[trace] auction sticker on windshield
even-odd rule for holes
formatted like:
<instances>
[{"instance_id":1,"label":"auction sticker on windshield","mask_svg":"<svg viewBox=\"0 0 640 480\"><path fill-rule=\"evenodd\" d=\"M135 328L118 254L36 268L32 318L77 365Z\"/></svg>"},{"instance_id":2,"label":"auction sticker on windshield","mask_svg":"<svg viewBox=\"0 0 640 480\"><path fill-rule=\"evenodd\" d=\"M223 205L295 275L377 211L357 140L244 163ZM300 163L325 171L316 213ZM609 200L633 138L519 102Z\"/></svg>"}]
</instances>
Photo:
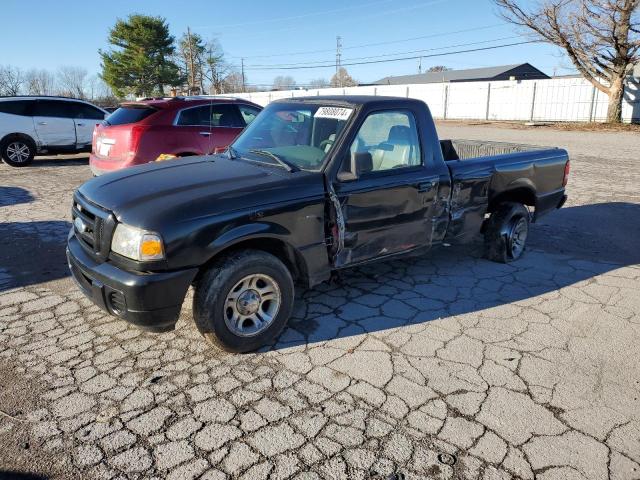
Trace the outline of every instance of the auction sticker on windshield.
<instances>
[{"instance_id":1,"label":"auction sticker on windshield","mask_svg":"<svg viewBox=\"0 0 640 480\"><path fill-rule=\"evenodd\" d=\"M324 106L319 108L318 109L313 117L318 118L329 118L339 120L347 120L352 113L353 109L338 107L328 107Z\"/></svg>"}]
</instances>

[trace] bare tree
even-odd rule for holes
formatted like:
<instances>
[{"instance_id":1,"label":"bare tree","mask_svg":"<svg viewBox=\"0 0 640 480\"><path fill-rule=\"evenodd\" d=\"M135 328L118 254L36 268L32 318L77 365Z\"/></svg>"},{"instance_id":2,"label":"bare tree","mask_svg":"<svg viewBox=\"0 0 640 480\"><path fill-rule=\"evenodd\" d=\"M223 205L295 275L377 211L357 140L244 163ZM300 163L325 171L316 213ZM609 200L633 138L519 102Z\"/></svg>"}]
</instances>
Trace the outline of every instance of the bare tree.
<instances>
[{"instance_id":1,"label":"bare tree","mask_svg":"<svg viewBox=\"0 0 640 480\"><path fill-rule=\"evenodd\" d=\"M578 71L597 89L608 95L609 99L606 121L616 123L621 121L622 103L624 92L624 82L631 66L640 60L640 20L638 12L639 0L536 0L533 7L523 8L521 0L494 0L503 18L512 23L530 29L537 38L562 48Z\"/></svg>"},{"instance_id":2,"label":"bare tree","mask_svg":"<svg viewBox=\"0 0 640 480\"><path fill-rule=\"evenodd\" d=\"M56 88L54 75L50 71L43 69L32 69L27 71L24 77L25 89L29 95L54 95Z\"/></svg>"},{"instance_id":3,"label":"bare tree","mask_svg":"<svg viewBox=\"0 0 640 480\"><path fill-rule=\"evenodd\" d=\"M14 96L19 94L23 85L23 73L19 68L10 66L0 66L0 95Z\"/></svg>"},{"instance_id":4,"label":"bare tree","mask_svg":"<svg viewBox=\"0 0 640 480\"><path fill-rule=\"evenodd\" d=\"M312 88L325 88L329 86L329 82L324 78L316 78L318 79L314 79L309 82L309 86Z\"/></svg>"},{"instance_id":5,"label":"bare tree","mask_svg":"<svg viewBox=\"0 0 640 480\"><path fill-rule=\"evenodd\" d=\"M230 65L225 61L222 48L216 39L212 39L207 43L206 48L203 75L205 79L209 82L209 93L214 94L225 93L225 87L232 83L233 77L227 82L224 80L229 76L235 73ZM240 80L239 89L233 92L240 92L242 88L242 81L240 73Z\"/></svg>"},{"instance_id":6,"label":"bare tree","mask_svg":"<svg viewBox=\"0 0 640 480\"><path fill-rule=\"evenodd\" d=\"M296 82L293 77L289 76L278 76L274 78L272 88L275 90L288 90L292 89L296 86Z\"/></svg>"},{"instance_id":7,"label":"bare tree","mask_svg":"<svg viewBox=\"0 0 640 480\"><path fill-rule=\"evenodd\" d=\"M330 83L332 87L344 87L357 86L357 81L352 78L344 67L340 67L338 71L332 78Z\"/></svg>"},{"instance_id":8,"label":"bare tree","mask_svg":"<svg viewBox=\"0 0 640 480\"><path fill-rule=\"evenodd\" d=\"M243 81L242 74L237 71L231 71L222 81L222 88L220 93L238 93L242 91L243 87Z\"/></svg>"},{"instance_id":9,"label":"bare tree","mask_svg":"<svg viewBox=\"0 0 640 480\"><path fill-rule=\"evenodd\" d=\"M59 88L59 94L82 99L86 97L86 86L87 70L81 67L65 66L61 66L57 72Z\"/></svg>"}]
</instances>

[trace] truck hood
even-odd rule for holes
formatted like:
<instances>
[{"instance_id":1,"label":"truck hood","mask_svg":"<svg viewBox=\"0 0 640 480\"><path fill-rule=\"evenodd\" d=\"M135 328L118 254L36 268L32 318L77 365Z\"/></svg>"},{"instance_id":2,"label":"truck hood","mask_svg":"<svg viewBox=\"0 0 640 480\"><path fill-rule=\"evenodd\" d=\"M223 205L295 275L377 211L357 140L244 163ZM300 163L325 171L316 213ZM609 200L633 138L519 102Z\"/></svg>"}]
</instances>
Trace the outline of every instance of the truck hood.
<instances>
[{"instance_id":1,"label":"truck hood","mask_svg":"<svg viewBox=\"0 0 640 480\"><path fill-rule=\"evenodd\" d=\"M159 231L168 224L175 226L184 222L256 207L324 194L323 174L300 171L291 173L276 166L260 165L241 160L231 160L221 155L192 157L146 164L97 177L83 184L78 190L89 201L114 213L118 220L133 226Z\"/></svg>"}]
</instances>

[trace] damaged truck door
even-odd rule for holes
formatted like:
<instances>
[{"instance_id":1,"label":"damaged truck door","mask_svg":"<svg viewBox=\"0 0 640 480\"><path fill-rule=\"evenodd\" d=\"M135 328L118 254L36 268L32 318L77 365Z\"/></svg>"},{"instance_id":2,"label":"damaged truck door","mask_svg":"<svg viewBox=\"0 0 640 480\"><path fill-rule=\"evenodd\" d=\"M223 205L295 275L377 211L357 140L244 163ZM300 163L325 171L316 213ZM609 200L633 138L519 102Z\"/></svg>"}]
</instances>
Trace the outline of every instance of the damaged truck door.
<instances>
[{"instance_id":1,"label":"damaged truck door","mask_svg":"<svg viewBox=\"0 0 640 480\"><path fill-rule=\"evenodd\" d=\"M425 249L431 246L435 234L439 241L446 228L446 213L438 200L441 180L445 194L445 206L448 200L449 174L442 164L433 161L429 146L425 150L421 145L419 132L429 131L420 125L420 113L410 108L402 109L376 110L361 115L361 119L344 142L345 150L338 163L338 169L331 186L337 200L331 203L333 209L339 208L343 223L337 230L339 247L334 249L332 261L334 267L339 268L364 262L383 256L420 248Z\"/></svg>"}]
</instances>

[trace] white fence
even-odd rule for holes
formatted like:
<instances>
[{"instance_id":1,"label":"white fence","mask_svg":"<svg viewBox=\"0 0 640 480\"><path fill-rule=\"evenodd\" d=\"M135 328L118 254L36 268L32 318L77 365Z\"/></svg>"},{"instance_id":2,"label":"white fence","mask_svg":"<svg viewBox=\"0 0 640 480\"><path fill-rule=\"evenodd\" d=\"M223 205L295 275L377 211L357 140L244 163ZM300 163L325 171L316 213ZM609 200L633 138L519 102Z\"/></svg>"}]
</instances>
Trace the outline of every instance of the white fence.
<instances>
[{"instance_id":1,"label":"white fence","mask_svg":"<svg viewBox=\"0 0 640 480\"><path fill-rule=\"evenodd\" d=\"M229 94L229 96L241 97L263 106L276 99L305 96L328 95L382 95L408 97L423 100L428 104L434 117L440 119L547 121L590 121L601 122L606 119L608 97L582 78L565 79L422 84L369 86ZM622 114L624 122L640 122L640 78L628 79L625 91Z\"/></svg>"}]
</instances>

